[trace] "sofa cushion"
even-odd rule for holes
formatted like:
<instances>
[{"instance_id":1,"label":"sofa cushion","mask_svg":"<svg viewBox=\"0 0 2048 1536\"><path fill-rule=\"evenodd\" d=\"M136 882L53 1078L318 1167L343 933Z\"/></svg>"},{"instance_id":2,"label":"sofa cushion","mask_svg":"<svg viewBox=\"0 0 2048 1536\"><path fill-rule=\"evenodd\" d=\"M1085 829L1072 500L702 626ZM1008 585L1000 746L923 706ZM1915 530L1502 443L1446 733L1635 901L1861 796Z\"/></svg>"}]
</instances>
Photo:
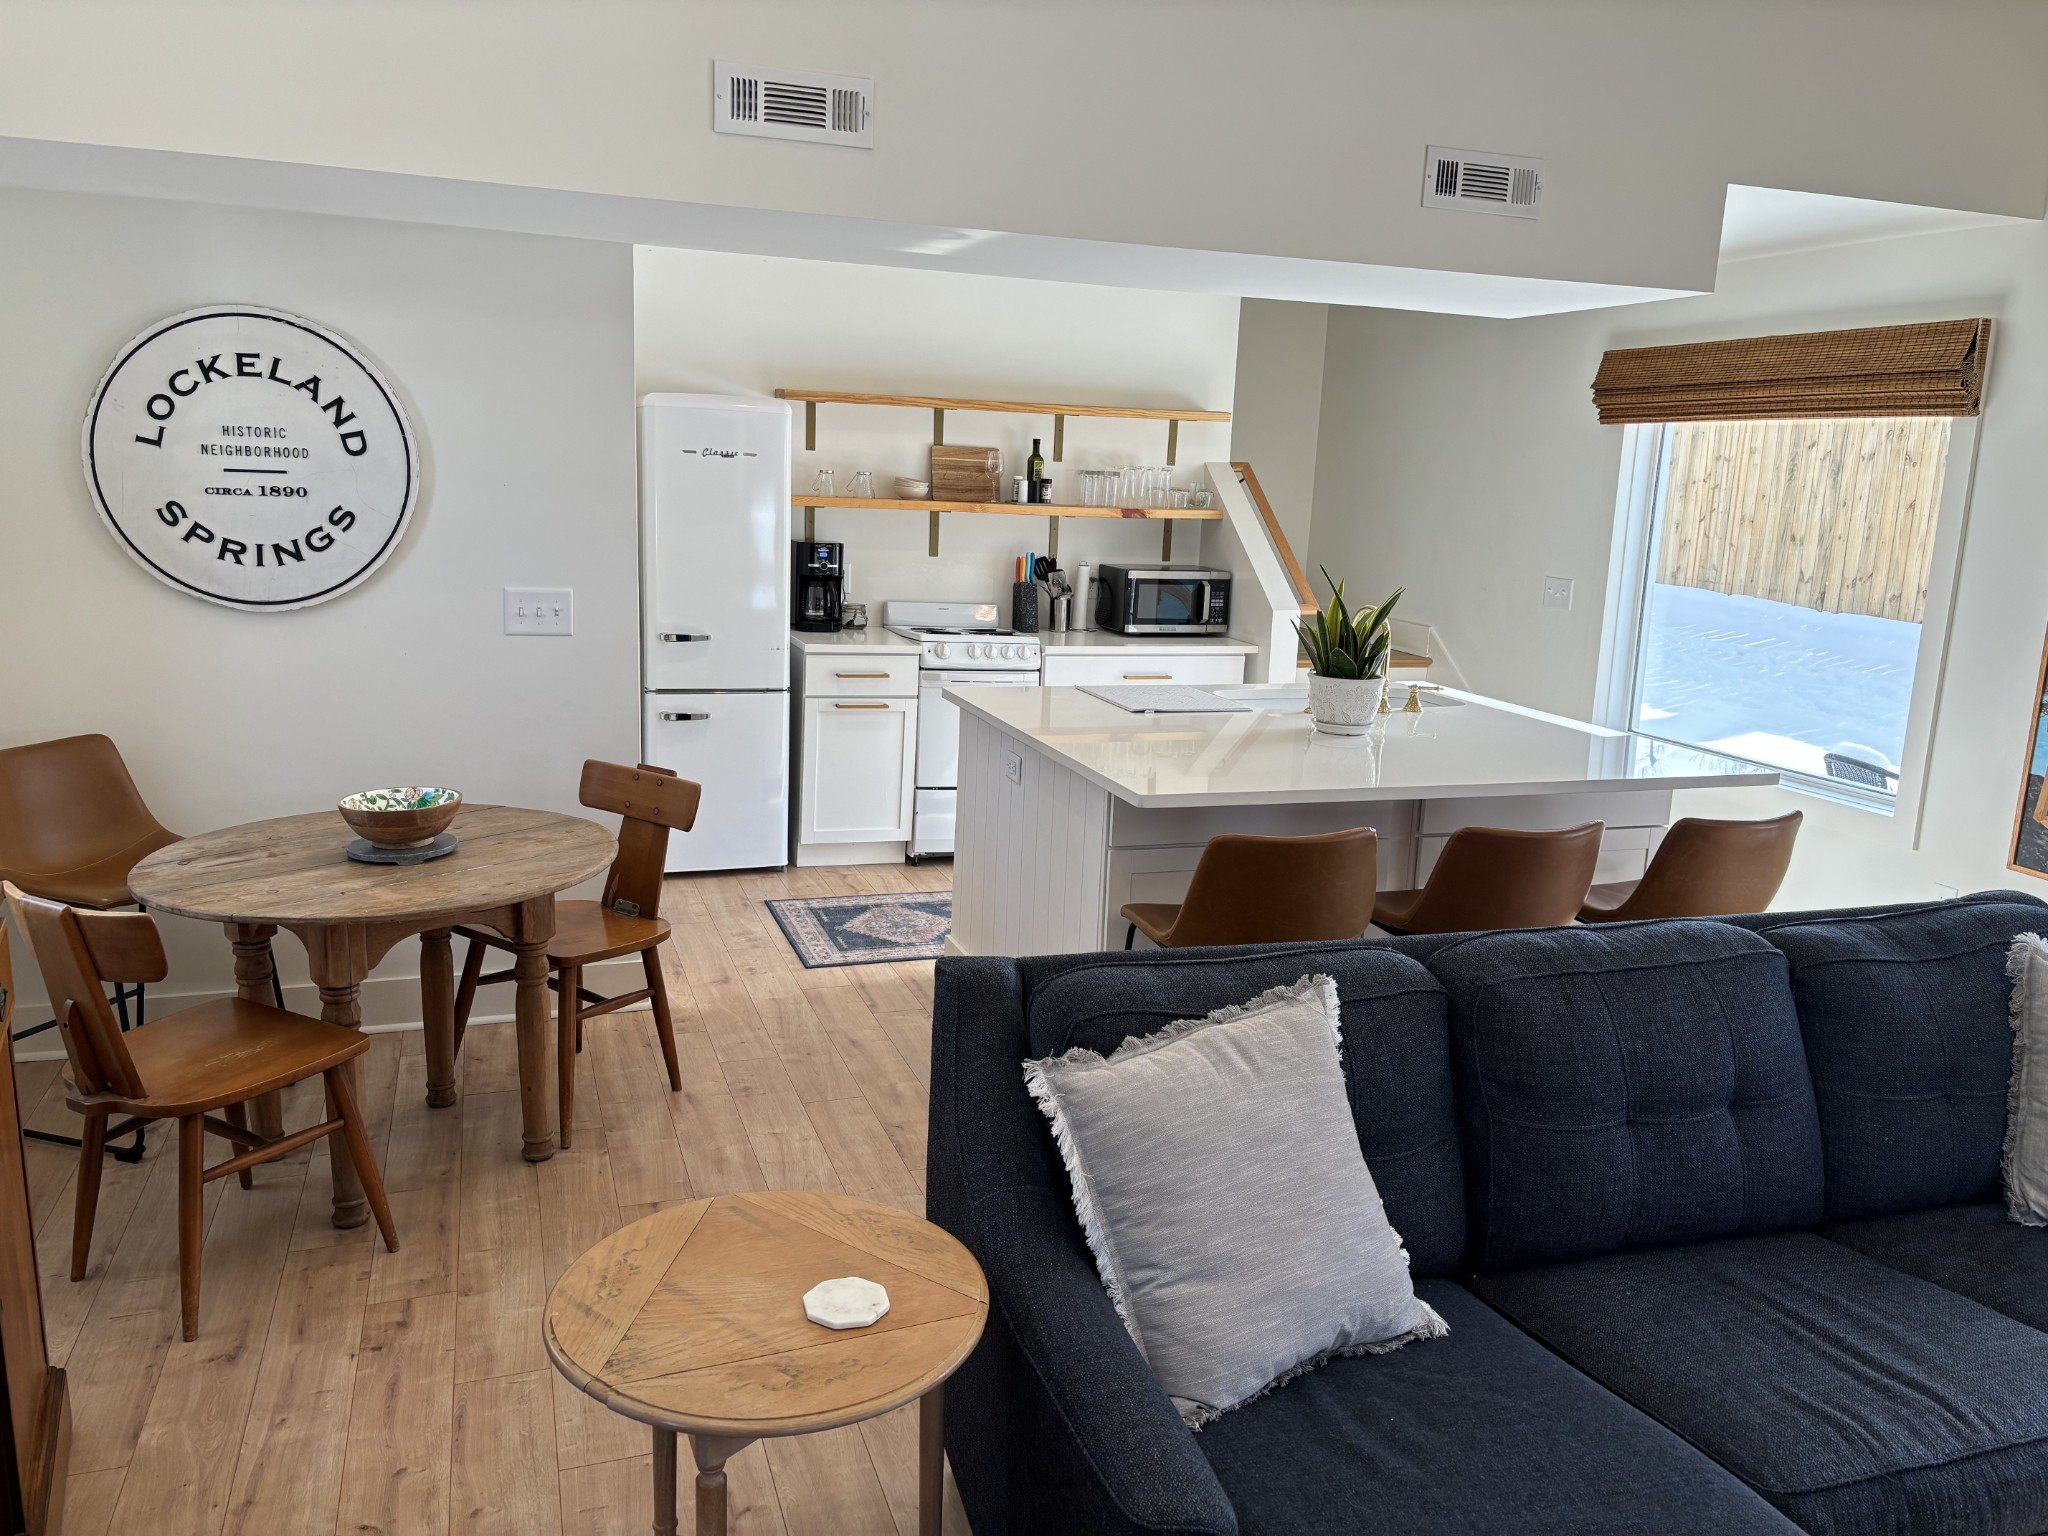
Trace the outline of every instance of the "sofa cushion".
<instances>
[{"instance_id":1,"label":"sofa cushion","mask_svg":"<svg viewBox=\"0 0 2048 1536\"><path fill-rule=\"evenodd\" d=\"M2040 905L1982 901L1771 928L1763 936L1786 954L1818 1106L1826 1170L1825 1214L1830 1220L1872 1216L1987 1198L1998 1188L2013 1048L2005 954L2016 934L2043 927Z\"/></svg>"},{"instance_id":2,"label":"sofa cushion","mask_svg":"<svg viewBox=\"0 0 2048 1536\"><path fill-rule=\"evenodd\" d=\"M1599 928L1558 929L1478 935L1435 953L1429 965L1450 994L1454 1061L1461 1090L1476 1264L1481 1268L1514 1267L1606 1252L1810 1226L1821 1212L1821 1143L1783 959L1763 938L1710 920Z\"/></svg>"},{"instance_id":3,"label":"sofa cushion","mask_svg":"<svg viewBox=\"0 0 2048 1536\"><path fill-rule=\"evenodd\" d=\"M1980 1202L1836 1223L1822 1228L1822 1234L1888 1266L1930 1281L2037 1329L2048 1331L2048 1233L2013 1224L2000 1203Z\"/></svg>"},{"instance_id":4,"label":"sofa cushion","mask_svg":"<svg viewBox=\"0 0 2048 1536\"><path fill-rule=\"evenodd\" d=\"M1795 1528L1729 1474L1648 1418L1546 1351L1452 1281L1423 1281L1419 1293L1450 1322L1450 1335L1427 1346L1380 1357L1333 1361L1216 1421L1196 1437L1236 1511L1242 1536L1336 1536L1340 1533L1516 1532L1520 1536L1638 1536L1644 1532L1790 1536Z\"/></svg>"},{"instance_id":5,"label":"sofa cushion","mask_svg":"<svg viewBox=\"0 0 2048 1536\"><path fill-rule=\"evenodd\" d=\"M1278 946L1164 955L1150 961L1123 957L1061 969L1030 989L1025 1007L1030 1056L1056 1055L1078 1046L1108 1055L1126 1040L1241 1002L1276 986L1292 985L1309 969L1331 976L1339 992L1346 1091L1358 1139L1391 1225L1402 1236L1416 1275L1452 1273L1463 1263L1466 1237L1465 1195L1442 988L1419 963L1384 949L1363 946Z\"/></svg>"},{"instance_id":6,"label":"sofa cushion","mask_svg":"<svg viewBox=\"0 0 2048 1536\"><path fill-rule=\"evenodd\" d=\"M1783 1234L1595 1259L1479 1278L1472 1288L1562 1357L1676 1432L1754 1488L1815 1536L1938 1531L1947 1536L2032 1536L2048 1526L2048 1334L1813 1234Z\"/></svg>"}]
</instances>

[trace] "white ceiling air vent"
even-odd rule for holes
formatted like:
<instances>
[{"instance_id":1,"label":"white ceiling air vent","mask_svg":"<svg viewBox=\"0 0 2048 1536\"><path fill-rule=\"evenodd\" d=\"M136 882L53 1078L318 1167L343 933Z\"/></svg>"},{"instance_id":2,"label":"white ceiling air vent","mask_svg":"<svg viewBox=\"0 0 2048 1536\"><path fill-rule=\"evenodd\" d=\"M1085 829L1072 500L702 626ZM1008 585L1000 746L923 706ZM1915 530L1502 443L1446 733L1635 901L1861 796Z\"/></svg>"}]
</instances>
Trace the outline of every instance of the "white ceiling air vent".
<instances>
[{"instance_id":1,"label":"white ceiling air vent","mask_svg":"<svg viewBox=\"0 0 2048 1536\"><path fill-rule=\"evenodd\" d=\"M872 109L873 83L872 79L784 70L756 70L717 60L715 64L714 131L726 133L872 149Z\"/></svg>"},{"instance_id":2,"label":"white ceiling air vent","mask_svg":"<svg viewBox=\"0 0 2048 1536\"><path fill-rule=\"evenodd\" d=\"M1426 148L1421 204L1427 208L1451 209L1529 219L1539 218L1542 187L1542 159L1441 147L1432 145Z\"/></svg>"}]
</instances>

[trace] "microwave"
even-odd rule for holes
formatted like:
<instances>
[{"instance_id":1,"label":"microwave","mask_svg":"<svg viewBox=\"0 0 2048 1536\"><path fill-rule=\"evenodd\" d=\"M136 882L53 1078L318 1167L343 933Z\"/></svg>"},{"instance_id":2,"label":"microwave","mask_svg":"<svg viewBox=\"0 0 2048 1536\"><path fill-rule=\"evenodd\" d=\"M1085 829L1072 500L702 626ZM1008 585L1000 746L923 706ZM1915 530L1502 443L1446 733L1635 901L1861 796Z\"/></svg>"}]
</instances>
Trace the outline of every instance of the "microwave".
<instances>
[{"instance_id":1,"label":"microwave","mask_svg":"<svg viewBox=\"0 0 2048 1536\"><path fill-rule=\"evenodd\" d=\"M1105 564L1099 568L1095 615L1097 628L1126 634L1161 635L1219 635L1228 633L1231 574L1226 571L1194 566L1167 565L1123 566Z\"/></svg>"}]
</instances>

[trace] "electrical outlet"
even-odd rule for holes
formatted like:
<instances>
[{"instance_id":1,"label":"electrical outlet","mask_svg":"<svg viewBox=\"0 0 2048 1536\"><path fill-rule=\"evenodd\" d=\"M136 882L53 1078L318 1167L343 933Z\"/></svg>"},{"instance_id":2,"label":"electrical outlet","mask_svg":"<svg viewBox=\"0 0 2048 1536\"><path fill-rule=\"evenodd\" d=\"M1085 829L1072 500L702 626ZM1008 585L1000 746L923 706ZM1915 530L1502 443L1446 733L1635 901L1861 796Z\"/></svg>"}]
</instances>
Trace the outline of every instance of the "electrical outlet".
<instances>
[{"instance_id":1,"label":"electrical outlet","mask_svg":"<svg viewBox=\"0 0 2048 1536\"><path fill-rule=\"evenodd\" d=\"M506 635L573 635L573 591L566 588L528 588L508 587L503 589L503 627Z\"/></svg>"},{"instance_id":2,"label":"electrical outlet","mask_svg":"<svg viewBox=\"0 0 2048 1536\"><path fill-rule=\"evenodd\" d=\"M1013 748L1006 748L1004 756L1004 769L1006 778L1012 783L1021 785L1023 766L1022 754Z\"/></svg>"},{"instance_id":3,"label":"electrical outlet","mask_svg":"<svg viewBox=\"0 0 2048 1536\"><path fill-rule=\"evenodd\" d=\"M1568 611L1572 606L1574 583L1571 578L1546 575L1543 586L1542 607Z\"/></svg>"}]
</instances>

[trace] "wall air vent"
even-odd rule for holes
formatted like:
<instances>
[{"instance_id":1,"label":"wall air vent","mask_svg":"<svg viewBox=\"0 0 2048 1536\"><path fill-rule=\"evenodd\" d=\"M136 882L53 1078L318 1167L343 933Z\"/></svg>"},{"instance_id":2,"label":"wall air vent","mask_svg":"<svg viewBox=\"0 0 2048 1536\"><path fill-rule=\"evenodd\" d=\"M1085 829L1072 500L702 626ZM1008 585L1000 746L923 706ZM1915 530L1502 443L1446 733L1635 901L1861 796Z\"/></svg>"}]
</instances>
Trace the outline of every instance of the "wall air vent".
<instances>
[{"instance_id":1,"label":"wall air vent","mask_svg":"<svg viewBox=\"0 0 2048 1536\"><path fill-rule=\"evenodd\" d=\"M872 79L781 70L756 70L720 61L715 63L714 130L725 133L855 147L872 148Z\"/></svg>"},{"instance_id":2,"label":"wall air vent","mask_svg":"<svg viewBox=\"0 0 2048 1536\"><path fill-rule=\"evenodd\" d=\"M1430 146L1426 150L1422 184L1422 205L1427 208L1450 209L1529 219L1539 218L1542 187L1542 159Z\"/></svg>"}]
</instances>

